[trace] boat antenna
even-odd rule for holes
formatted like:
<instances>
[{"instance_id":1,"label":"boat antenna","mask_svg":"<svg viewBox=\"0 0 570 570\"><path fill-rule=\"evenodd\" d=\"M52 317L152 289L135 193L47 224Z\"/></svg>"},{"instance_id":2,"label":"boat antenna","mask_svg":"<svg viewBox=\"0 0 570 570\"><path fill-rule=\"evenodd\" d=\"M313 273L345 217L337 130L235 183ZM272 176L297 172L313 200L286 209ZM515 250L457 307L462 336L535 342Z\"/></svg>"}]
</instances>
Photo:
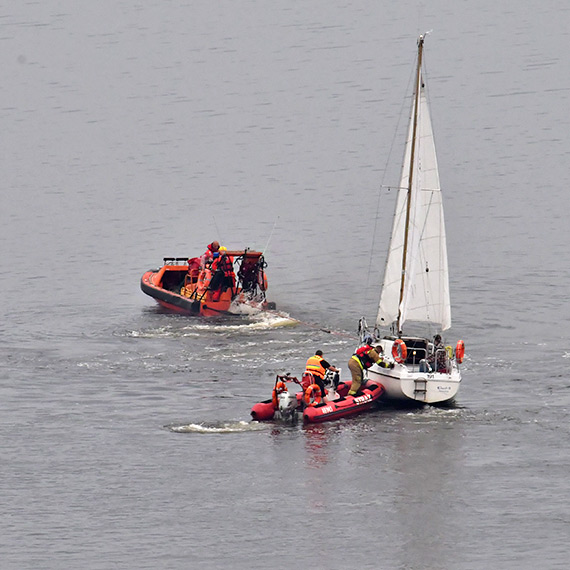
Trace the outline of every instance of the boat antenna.
<instances>
[{"instance_id":1,"label":"boat antenna","mask_svg":"<svg viewBox=\"0 0 570 570\"><path fill-rule=\"evenodd\" d=\"M216 230L216 235L218 236L218 240L222 242L220 243L224 243L224 241L222 238L221 233L217 224L217 222L215 216L212 216L214 225Z\"/></svg>"},{"instance_id":2,"label":"boat antenna","mask_svg":"<svg viewBox=\"0 0 570 570\"><path fill-rule=\"evenodd\" d=\"M402 324L401 320L402 316L401 309L403 300L406 274L407 254L412 192L415 155L417 140L418 113L421 85L421 73L423 46L425 34L418 37L418 50L416 80L414 99L413 126L412 133L412 140L408 181L407 198L403 252L399 304L397 320L397 330L400 335L402 331Z\"/></svg>"},{"instance_id":3,"label":"boat antenna","mask_svg":"<svg viewBox=\"0 0 570 570\"><path fill-rule=\"evenodd\" d=\"M263 255L264 257L267 250L276 226L279 219L279 216L277 216L272 229L269 236L268 240L265 247L263 251Z\"/></svg>"}]
</instances>

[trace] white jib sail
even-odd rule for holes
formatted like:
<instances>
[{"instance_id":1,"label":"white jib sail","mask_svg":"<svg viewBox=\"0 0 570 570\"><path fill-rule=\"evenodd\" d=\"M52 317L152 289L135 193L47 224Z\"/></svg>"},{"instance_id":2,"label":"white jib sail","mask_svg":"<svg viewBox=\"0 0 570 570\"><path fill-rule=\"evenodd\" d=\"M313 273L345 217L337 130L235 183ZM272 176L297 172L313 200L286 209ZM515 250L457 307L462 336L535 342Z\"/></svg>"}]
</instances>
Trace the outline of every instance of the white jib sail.
<instances>
[{"instance_id":1,"label":"white jib sail","mask_svg":"<svg viewBox=\"0 0 570 570\"><path fill-rule=\"evenodd\" d=\"M412 177L410 223L408 233L408 247L402 303L400 308L400 295L402 271L404 238L412 145L413 120L410 124L399 191L377 320L378 326L388 326L397 320L400 311L400 328L406 320L438 324L444 331L451 326L448 266L443 207L432 127L425 90L422 86L419 101L416 145Z\"/></svg>"}]
</instances>

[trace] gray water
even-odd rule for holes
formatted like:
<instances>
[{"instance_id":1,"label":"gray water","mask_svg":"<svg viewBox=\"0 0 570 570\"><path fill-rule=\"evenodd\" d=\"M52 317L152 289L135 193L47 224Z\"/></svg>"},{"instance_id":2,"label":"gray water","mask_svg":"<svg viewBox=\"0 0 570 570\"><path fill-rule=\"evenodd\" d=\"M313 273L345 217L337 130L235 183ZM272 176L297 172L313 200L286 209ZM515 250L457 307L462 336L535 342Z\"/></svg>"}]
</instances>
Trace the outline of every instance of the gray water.
<instances>
[{"instance_id":1,"label":"gray water","mask_svg":"<svg viewBox=\"0 0 570 570\"><path fill-rule=\"evenodd\" d=\"M0 86L2 172L0 313L1 567L8 569L122 569L213 568L566 569L570 528L568 474L570 384L568 174L570 7L556 1L312 2L59 2L10 2L2 8ZM445 341L465 340L467 351L462 386L454 408L385 409L318 427L251 424L250 405L268 397L276 373L299 372L316 347L343 370L355 344L358 317L374 319L394 203L384 172L413 68L417 34L429 31L425 52L449 238L453 326ZM139 291L139 276L167 256L197 255L215 238L230 247L254 247L267 251L270 299L299 323L280 327L274 318L203 321L165 313Z\"/></svg>"}]
</instances>

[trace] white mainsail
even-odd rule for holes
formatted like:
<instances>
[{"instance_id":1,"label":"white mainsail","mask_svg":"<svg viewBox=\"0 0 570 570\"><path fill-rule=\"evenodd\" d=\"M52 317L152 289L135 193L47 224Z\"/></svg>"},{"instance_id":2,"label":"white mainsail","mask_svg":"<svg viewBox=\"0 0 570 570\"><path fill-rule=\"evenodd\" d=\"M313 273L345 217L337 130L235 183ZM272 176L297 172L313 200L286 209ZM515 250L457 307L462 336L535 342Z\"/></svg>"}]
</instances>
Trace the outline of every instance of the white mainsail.
<instances>
[{"instance_id":1,"label":"white mainsail","mask_svg":"<svg viewBox=\"0 0 570 570\"><path fill-rule=\"evenodd\" d=\"M419 87L419 97L414 97L399 191L377 320L377 325L386 327L396 322L400 331L405 321L427 322L440 326L442 331L450 328L451 324L448 266L443 208L433 133L425 89L419 65L417 83ZM403 267L408 200L410 200L406 261ZM413 155L413 165L409 167Z\"/></svg>"}]
</instances>

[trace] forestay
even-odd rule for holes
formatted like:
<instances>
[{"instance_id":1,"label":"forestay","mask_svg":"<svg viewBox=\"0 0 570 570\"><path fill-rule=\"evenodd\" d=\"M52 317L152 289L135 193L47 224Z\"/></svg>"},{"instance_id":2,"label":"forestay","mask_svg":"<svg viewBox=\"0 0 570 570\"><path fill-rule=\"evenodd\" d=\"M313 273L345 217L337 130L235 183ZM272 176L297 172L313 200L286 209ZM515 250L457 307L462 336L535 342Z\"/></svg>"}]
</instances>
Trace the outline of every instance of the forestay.
<instances>
[{"instance_id":1,"label":"forestay","mask_svg":"<svg viewBox=\"0 0 570 570\"><path fill-rule=\"evenodd\" d=\"M405 321L416 321L437 324L445 331L451 324L447 250L442 199L433 134L423 78L418 75L418 82L421 87L417 108L416 136L414 141L414 116L410 122L399 191L377 321L378 326L388 326L397 321L400 331ZM406 217L408 197L410 197L410 209L407 246L406 265L403 269ZM410 169L411 156L415 164Z\"/></svg>"}]
</instances>

